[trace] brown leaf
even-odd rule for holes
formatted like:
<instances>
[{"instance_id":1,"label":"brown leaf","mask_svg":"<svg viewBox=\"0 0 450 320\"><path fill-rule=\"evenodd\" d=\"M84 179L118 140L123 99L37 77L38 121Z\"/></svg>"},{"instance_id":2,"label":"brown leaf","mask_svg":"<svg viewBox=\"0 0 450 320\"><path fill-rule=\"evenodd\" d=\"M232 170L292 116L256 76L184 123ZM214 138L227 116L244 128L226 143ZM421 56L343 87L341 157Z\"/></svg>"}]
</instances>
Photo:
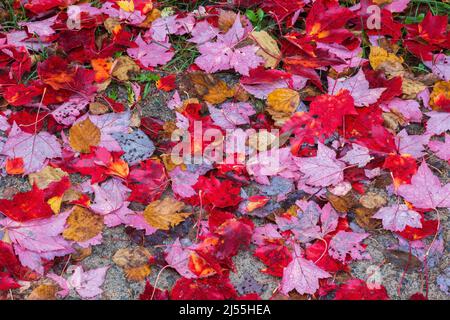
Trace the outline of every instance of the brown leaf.
<instances>
[{"instance_id":1,"label":"brown leaf","mask_svg":"<svg viewBox=\"0 0 450 320\"><path fill-rule=\"evenodd\" d=\"M368 192L368 193L360 197L359 202L366 208L370 209L374 209L379 208L385 205L387 201L385 197L376 193L372 192Z\"/></svg>"},{"instance_id":2,"label":"brown leaf","mask_svg":"<svg viewBox=\"0 0 450 320\"><path fill-rule=\"evenodd\" d=\"M404 270L408 267L408 270L414 270L419 268L422 266L422 262L415 256L406 252L405 252L398 250L385 250L384 253L385 256L388 261L403 270Z\"/></svg>"},{"instance_id":3,"label":"brown leaf","mask_svg":"<svg viewBox=\"0 0 450 320\"><path fill-rule=\"evenodd\" d=\"M147 264L148 265L143 265L139 267L129 268L125 268L123 269L126 277L128 281L139 282L145 280L145 279L151 272L151 267Z\"/></svg>"},{"instance_id":4,"label":"brown leaf","mask_svg":"<svg viewBox=\"0 0 450 320\"><path fill-rule=\"evenodd\" d=\"M115 60L113 66L112 72L112 76L117 78L122 81L126 81L130 79L130 74L139 72L140 71L140 67L134 62L134 60L127 56L121 56Z\"/></svg>"},{"instance_id":5,"label":"brown leaf","mask_svg":"<svg viewBox=\"0 0 450 320\"><path fill-rule=\"evenodd\" d=\"M276 89L269 94L267 100L267 111L272 117L275 122L275 125L280 126L291 117L300 102L300 97L298 92L294 90L286 88L280 88Z\"/></svg>"},{"instance_id":6,"label":"brown leaf","mask_svg":"<svg viewBox=\"0 0 450 320\"><path fill-rule=\"evenodd\" d=\"M402 93L403 93L402 97L406 99L414 99L418 96L416 95L425 89L426 89L426 85L418 81L411 79L407 78L403 78L402 83Z\"/></svg>"},{"instance_id":7,"label":"brown leaf","mask_svg":"<svg viewBox=\"0 0 450 320\"><path fill-rule=\"evenodd\" d=\"M327 198L335 210L341 213L346 213L357 204L357 201L351 191L344 196L337 196L331 193L327 193Z\"/></svg>"},{"instance_id":8,"label":"brown leaf","mask_svg":"<svg viewBox=\"0 0 450 320\"><path fill-rule=\"evenodd\" d=\"M365 208L366 207L360 207L355 209L354 209L356 217L356 221L358 225L367 230L372 230L376 229L381 226L381 220L377 219L373 219L372 217L375 213L377 210Z\"/></svg>"},{"instance_id":9,"label":"brown leaf","mask_svg":"<svg viewBox=\"0 0 450 320\"><path fill-rule=\"evenodd\" d=\"M151 256L150 252L146 248L142 247L135 247L133 248L125 248L117 250L112 259L114 263L123 268L132 268L141 266L148 263Z\"/></svg>"},{"instance_id":10,"label":"brown leaf","mask_svg":"<svg viewBox=\"0 0 450 320\"><path fill-rule=\"evenodd\" d=\"M46 166L41 170L37 172L29 174L28 176L29 182L31 185L36 184L39 189L44 189L48 187L50 183L60 181L64 176L68 176L68 173L64 171L59 168L54 168L50 166Z\"/></svg>"},{"instance_id":11,"label":"brown leaf","mask_svg":"<svg viewBox=\"0 0 450 320\"><path fill-rule=\"evenodd\" d=\"M79 242L84 242L89 240L100 234L103 230L104 226L104 220L103 216L96 214L85 208L79 206L75 206L75 207L69 216L66 223L67 223L68 227L64 230L63 235L65 239L74 241Z\"/></svg>"},{"instance_id":12,"label":"brown leaf","mask_svg":"<svg viewBox=\"0 0 450 320\"><path fill-rule=\"evenodd\" d=\"M76 252L71 255L71 259L74 261L79 262L90 256L92 253L92 247L88 246L90 247L85 248L79 247L81 248L76 248Z\"/></svg>"},{"instance_id":13,"label":"brown leaf","mask_svg":"<svg viewBox=\"0 0 450 320\"><path fill-rule=\"evenodd\" d=\"M221 103L225 101L225 100L234 96L234 90L230 89L228 85L223 81L212 75L202 72L198 71L189 73L183 76L180 81L179 86L180 91L188 93L190 97L191 96L203 99L210 103L215 104Z\"/></svg>"},{"instance_id":14,"label":"brown leaf","mask_svg":"<svg viewBox=\"0 0 450 320\"><path fill-rule=\"evenodd\" d=\"M73 149L82 153L90 153L90 146L96 146L100 143L101 133L100 129L93 124L89 118L87 118L83 121L79 122L71 127L69 131L69 141L70 145Z\"/></svg>"},{"instance_id":15,"label":"brown leaf","mask_svg":"<svg viewBox=\"0 0 450 320\"><path fill-rule=\"evenodd\" d=\"M159 229L164 230L168 230L172 227L176 226L187 218L191 214L186 212L179 212L184 208L185 204L170 197L167 197L162 200L157 200L150 203L146 208L144 212L144 217L148 224L153 227Z\"/></svg>"},{"instance_id":16,"label":"brown leaf","mask_svg":"<svg viewBox=\"0 0 450 320\"><path fill-rule=\"evenodd\" d=\"M37 287L30 293L26 299L27 300L56 300L56 294L59 288L55 285L49 284L42 284Z\"/></svg>"},{"instance_id":17,"label":"brown leaf","mask_svg":"<svg viewBox=\"0 0 450 320\"><path fill-rule=\"evenodd\" d=\"M97 102L93 102L89 104L89 112L92 114L96 115L100 115L105 113L109 111L109 107L101 103Z\"/></svg>"}]
</instances>

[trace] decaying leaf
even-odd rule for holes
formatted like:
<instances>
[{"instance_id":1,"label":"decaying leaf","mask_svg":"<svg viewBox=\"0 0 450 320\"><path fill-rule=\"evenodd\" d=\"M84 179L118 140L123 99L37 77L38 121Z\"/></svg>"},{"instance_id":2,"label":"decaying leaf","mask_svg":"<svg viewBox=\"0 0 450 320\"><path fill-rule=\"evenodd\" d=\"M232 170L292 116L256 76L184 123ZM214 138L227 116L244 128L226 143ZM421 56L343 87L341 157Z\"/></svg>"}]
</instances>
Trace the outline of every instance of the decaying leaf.
<instances>
[{"instance_id":1,"label":"decaying leaf","mask_svg":"<svg viewBox=\"0 0 450 320\"><path fill-rule=\"evenodd\" d=\"M114 255L112 259L119 267L123 268L127 278L130 281L142 281L150 274L151 270L149 263L149 259L152 257L150 253L146 248L142 247L137 247L133 248L129 248L119 249Z\"/></svg>"},{"instance_id":2,"label":"decaying leaf","mask_svg":"<svg viewBox=\"0 0 450 320\"><path fill-rule=\"evenodd\" d=\"M341 213L347 213L349 210L357 205L357 201L353 193L349 192L344 196L337 196L329 192L328 194L327 192L327 198L335 210Z\"/></svg>"},{"instance_id":3,"label":"decaying leaf","mask_svg":"<svg viewBox=\"0 0 450 320\"><path fill-rule=\"evenodd\" d=\"M202 72L196 71L198 72L192 72L185 75L181 78L180 86L180 90L183 91L188 92L190 96L201 98L208 102L212 104L218 104L224 102L225 100L234 96L234 90L229 87L224 81L219 79L213 75Z\"/></svg>"},{"instance_id":4,"label":"decaying leaf","mask_svg":"<svg viewBox=\"0 0 450 320\"><path fill-rule=\"evenodd\" d=\"M296 109L300 102L300 97L298 92L294 90L286 88L279 88L281 89L276 89L269 94L267 100L267 111L272 117L275 121L275 124L279 126L289 119L293 113Z\"/></svg>"},{"instance_id":5,"label":"decaying leaf","mask_svg":"<svg viewBox=\"0 0 450 320\"><path fill-rule=\"evenodd\" d=\"M372 230L376 229L381 226L381 221L371 217L376 213L376 210L370 209L364 207L360 207L355 209L354 210L355 214L358 225L367 230Z\"/></svg>"},{"instance_id":6,"label":"decaying leaf","mask_svg":"<svg viewBox=\"0 0 450 320\"><path fill-rule=\"evenodd\" d=\"M42 284L35 288L34 288L32 292L28 295L27 300L56 300L56 294L58 290L58 287L52 284Z\"/></svg>"},{"instance_id":7,"label":"decaying leaf","mask_svg":"<svg viewBox=\"0 0 450 320\"><path fill-rule=\"evenodd\" d=\"M385 250L384 255L388 261L396 266L400 269L402 270L406 270L407 269L412 271L415 270L419 269L422 265L422 263L417 257L410 253L398 250Z\"/></svg>"},{"instance_id":8,"label":"decaying leaf","mask_svg":"<svg viewBox=\"0 0 450 320\"><path fill-rule=\"evenodd\" d=\"M387 201L386 198L379 194L372 192L368 192L368 193L362 196L359 200L359 201L365 208L372 209L379 208L385 205Z\"/></svg>"},{"instance_id":9,"label":"decaying leaf","mask_svg":"<svg viewBox=\"0 0 450 320\"><path fill-rule=\"evenodd\" d=\"M172 227L176 226L187 218L191 213L185 212L179 212L185 207L184 203L169 197L167 197L162 200L157 200L150 203L145 209L144 213L144 217L148 224L155 228L163 230L168 230Z\"/></svg>"},{"instance_id":10,"label":"decaying leaf","mask_svg":"<svg viewBox=\"0 0 450 320\"><path fill-rule=\"evenodd\" d=\"M98 115L104 114L109 111L109 107L101 103L97 102L93 102L89 104L89 111L91 114Z\"/></svg>"},{"instance_id":11,"label":"decaying leaf","mask_svg":"<svg viewBox=\"0 0 450 320\"><path fill-rule=\"evenodd\" d=\"M86 118L85 120L77 123L72 126L69 131L69 141L70 145L73 149L82 153L89 153L92 146L97 146L100 142L101 136L101 132L99 128L95 126L89 118Z\"/></svg>"},{"instance_id":12,"label":"decaying leaf","mask_svg":"<svg viewBox=\"0 0 450 320\"><path fill-rule=\"evenodd\" d=\"M75 206L75 207L69 216L66 223L67 227L63 233L64 238L68 240L72 240L78 242L85 242L99 235L103 231L104 225L104 220L103 216L96 214L85 208L79 206Z\"/></svg>"},{"instance_id":13,"label":"decaying leaf","mask_svg":"<svg viewBox=\"0 0 450 320\"><path fill-rule=\"evenodd\" d=\"M139 67L134 60L127 56L123 55L114 61L112 72L112 76L122 81L126 81L129 80L132 73L136 73L140 71Z\"/></svg>"}]
</instances>

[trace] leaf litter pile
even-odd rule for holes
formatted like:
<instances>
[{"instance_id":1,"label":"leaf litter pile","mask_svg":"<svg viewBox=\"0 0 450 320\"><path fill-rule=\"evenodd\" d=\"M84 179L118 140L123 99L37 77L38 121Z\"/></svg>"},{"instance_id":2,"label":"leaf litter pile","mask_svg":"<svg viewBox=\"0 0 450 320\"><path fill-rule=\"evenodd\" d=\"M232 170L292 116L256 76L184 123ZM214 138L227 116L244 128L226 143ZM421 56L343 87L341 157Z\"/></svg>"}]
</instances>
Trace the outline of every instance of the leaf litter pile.
<instances>
[{"instance_id":1,"label":"leaf litter pile","mask_svg":"<svg viewBox=\"0 0 450 320\"><path fill-rule=\"evenodd\" d=\"M447 17L450 7L446 1L386 0L339 1L329 0L252 0L227 2L126 0L11 0L0 3L0 167L0 298L5 299L105 299L104 282L112 268L119 268L127 282L142 283L139 299L260 299L263 291L251 276L246 291L229 278L238 271L235 258L248 251L255 264L275 285L266 299L428 299L430 286L448 296L450 281L446 243L450 186L447 182L450 156L450 34ZM271 153L279 162L275 165L254 158L244 162L223 162L201 155L208 147L224 145L225 139L194 141L188 153L201 159L176 163L170 155L179 142L170 138L179 130L194 134L198 123L206 130L242 132L248 139L245 148L226 157L245 157L253 151ZM108 263L88 268L82 263L104 244L103 234L118 227L130 245L103 259ZM400 274L392 290L387 290L382 268L393 264ZM418 274L417 292L404 295L401 285L412 271ZM366 243L387 236L382 257L372 257ZM157 282L165 272L175 276L169 287ZM356 265L367 260L372 272L356 273ZM155 114L145 113L148 103L157 96Z\"/></svg>"}]
</instances>

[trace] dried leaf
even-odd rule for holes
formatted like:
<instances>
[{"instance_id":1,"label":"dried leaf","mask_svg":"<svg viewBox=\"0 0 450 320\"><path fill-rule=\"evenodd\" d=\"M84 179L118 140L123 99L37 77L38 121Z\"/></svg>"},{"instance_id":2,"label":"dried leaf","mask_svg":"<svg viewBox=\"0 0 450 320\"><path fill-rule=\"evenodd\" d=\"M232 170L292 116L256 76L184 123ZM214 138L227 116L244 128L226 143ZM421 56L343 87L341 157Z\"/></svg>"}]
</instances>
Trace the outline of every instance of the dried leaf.
<instances>
[{"instance_id":1,"label":"dried leaf","mask_svg":"<svg viewBox=\"0 0 450 320\"><path fill-rule=\"evenodd\" d=\"M90 147L99 145L101 136L101 132L99 128L93 124L89 118L86 118L85 120L77 123L72 126L69 131L69 142L71 147L75 150L84 153L90 153Z\"/></svg>"},{"instance_id":2,"label":"dried leaf","mask_svg":"<svg viewBox=\"0 0 450 320\"><path fill-rule=\"evenodd\" d=\"M112 71L112 76L117 78L122 81L126 81L130 79L130 74L139 72L140 70L139 66L138 66L134 60L127 56L120 56L119 58L115 60Z\"/></svg>"},{"instance_id":3,"label":"dried leaf","mask_svg":"<svg viewBox=\"0 0 450 320\"><path fill-rule=\"evenodd\" d=\"M56 294L58 290L57 286L50 284L42 284L37 287L31 292L27 298L27 300L56 300Z\"/></svg>"},{"instance_id":4,"label":"dried leaf","mask_svg":"<svg viewBox=\"0 0 450 320\"><path fill-rule=\"evenodd\" d=\"M104 220L103 216L95 214L89 210L79 206L75 206L74 210L71 213L68 218L66 223L68 227L63 231L63 235L65 239L70 240L78 242L84 242L89 240L95 237L100 234L103 230L104 226Z\"/></svg>"},{"instance_id":5,"label":"dried leaf","mask_svg":"<svg viewBox=\"0 0 450 320\"><path fill-rule=\"evenodd\" d=\"M387 201L386 198L381 195L377 194L373 192L368 192L368 193L362 196L359 200L359 201L365 208L372 209L379 208L385 205Z\"/></svg>"},{"instance_id":6,"label":"dried leaf","mask_svg":"<svg viewBox=\"0 0 450 320\"><path fill-rule=\"evenodd\" d=\"M144 212L144 217L148 224L155 228L163 230L168 230L172 227L176 226L187 218L191 213L183 212L179 212L184 208L185 204L170 197L167 197L162 200L157 200L150 203L146 208Z\"/></svg>"}]
</instances>

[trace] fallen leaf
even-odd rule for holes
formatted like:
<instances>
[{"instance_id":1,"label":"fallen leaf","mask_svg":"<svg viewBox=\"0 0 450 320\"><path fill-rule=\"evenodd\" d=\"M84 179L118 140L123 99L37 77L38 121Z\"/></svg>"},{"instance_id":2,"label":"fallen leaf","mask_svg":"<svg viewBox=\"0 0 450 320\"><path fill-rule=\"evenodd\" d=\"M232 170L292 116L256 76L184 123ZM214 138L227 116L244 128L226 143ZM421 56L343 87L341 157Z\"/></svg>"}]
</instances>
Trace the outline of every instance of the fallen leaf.
<instances>
[{"instance_id":1,"label":"fallen leaf","mask_svg":"<svg viewBox=\"0 0 450 320\"><path fill-rule=\"evenodd\" d=\"M134 62L134 60L129 57L125 55L121 56L115 60L112 69L112 76L115 77L121 81L127 81L129 80L131 75L140 71L140 67Z\"/></svg>"},{"instance_id":2,"label":"fallen leaf","mask_svg":"<svg viewBox=\"0 0 450 320\"><path fill-rule=\"evenodd\" d=\"M276 68L281 59L281 52L276 41L265 31L252 31L250 36L256 43L260 48L257 52L257 56L258 55L263 58L265 62L264 66L267 68Z\"/></svg>"},{"instance_id":3,"label":"fallen leaf","mask_svg":"<svg viewBox=\"0 0 450 320\"><path fill-rule=\"evenodd\" d=\"M267 98L267 107L266 111L270 114L275 121L275 125L281 126L285 121L289 119L294 112L298 106L300 102L300 96L298 92L294 90L286 88L280 88L276 89L269 94Z\"/></svg>"},{"instance_id":4,"label":"fallen leaf","mask_svg":"<svg viewBox=\"0 0 450 320\"><path fill-rule=\"evenodd\" d=\"M145 208L144 213L144 217L148 224L153 227L159 229L164 230L168 230L172 227L176 226L187 218L191 213L184 212L180 212L186 205L182 202L181 202L169 197L166 197L162 200L157 200L152 202Z\"/></svg>"},{"instance_id":5,"label":"fallen leaf","mask_svg":"<svg viewBox=\"0 0 450 320\"><path fill-rule=\"evenodd\" d=\"M29 174L28 177L29 182L31 185L36 184L39 189L44 189L48 187L52 182L56 182L61 180L64 176L69 176L68 173L59 168L54 168L50 166L46 166L41 170L37 172Z\"/></svg>"},{"instance_id":6,"label":"fallen leaf","mask_svg":"<svg viewBox=\"0 0 450 320\"><path fill-rule=\"evenodd\" d=\"M385 197L379 194L372 192L368 192L368 193L362 196L359 200L359 201L365 208L372 209L379 208L385 205L387 201Z\"/></svg>"},{"instance_id":7,"label":"fallen leaf","mask_svg":"<svg viewBox=\"0 0 450 320\"><path fill-rule=\"evenodd\" d=\"M371 46L370 48L370 52L369 57L370 64L374 70L377 70L381 64L385 64L388 63L394 65L402 64L403 62L403 58L399 57L398 57L394 54L390 53L386 50L380 47Z\"/></svg>"},{"instance_id":8,"label":"fallen leaf","mask_svg":"<svg viewBox=\"0 0 450 320\"><path fill-rule=\"evenodd\" d=\"M100 142L101 132L99 128L93 124L89 118L88 118L72 126L69 131L69 142L71 147L75 150L84 153L90 153L90 148L94 146L98 146Z\"/></svg>"},{"instance_id":9,"label":"fallen leaf","mask_svg":"<svg viewBox=\"0 0 450 320\"><path fill-rule=\"evenodd\" d=\"M58 289L55 285L49 284L43 284L33 289L33 290L28 296L26 299L29 300L56 300L56 294L58 290Z\"/></svg>"},{"instance_id":10,"label":"fallen leaf","mask_svg":"<svg viewBox=\"0 0 450 320\"><path fill-rule=\"evenodd\" d=\"M120 249L116 252L112 258L113 262L123 269L125 273L128 280L137 282L142 281L150 274L151 270L149 263L149 259L152 257L150 253L146 248L142 247L136 247L134 248L128 248Z\"/></svg>"},{"instance_id":11,"label":"fallen leaf","mask_svg":"<svg viewBox=\"0 0 450 320\"><path fill-rule=\"evenodd\" d=\"M85 242L99 235L103 231L104 225L103 220L103 216L94 213L84 208L79 206L75 206L75 207L69 216L67 220L67 228L63 231L63 235L65 239L74 241L79 242Z\"/></svg>"}]
</instances>

